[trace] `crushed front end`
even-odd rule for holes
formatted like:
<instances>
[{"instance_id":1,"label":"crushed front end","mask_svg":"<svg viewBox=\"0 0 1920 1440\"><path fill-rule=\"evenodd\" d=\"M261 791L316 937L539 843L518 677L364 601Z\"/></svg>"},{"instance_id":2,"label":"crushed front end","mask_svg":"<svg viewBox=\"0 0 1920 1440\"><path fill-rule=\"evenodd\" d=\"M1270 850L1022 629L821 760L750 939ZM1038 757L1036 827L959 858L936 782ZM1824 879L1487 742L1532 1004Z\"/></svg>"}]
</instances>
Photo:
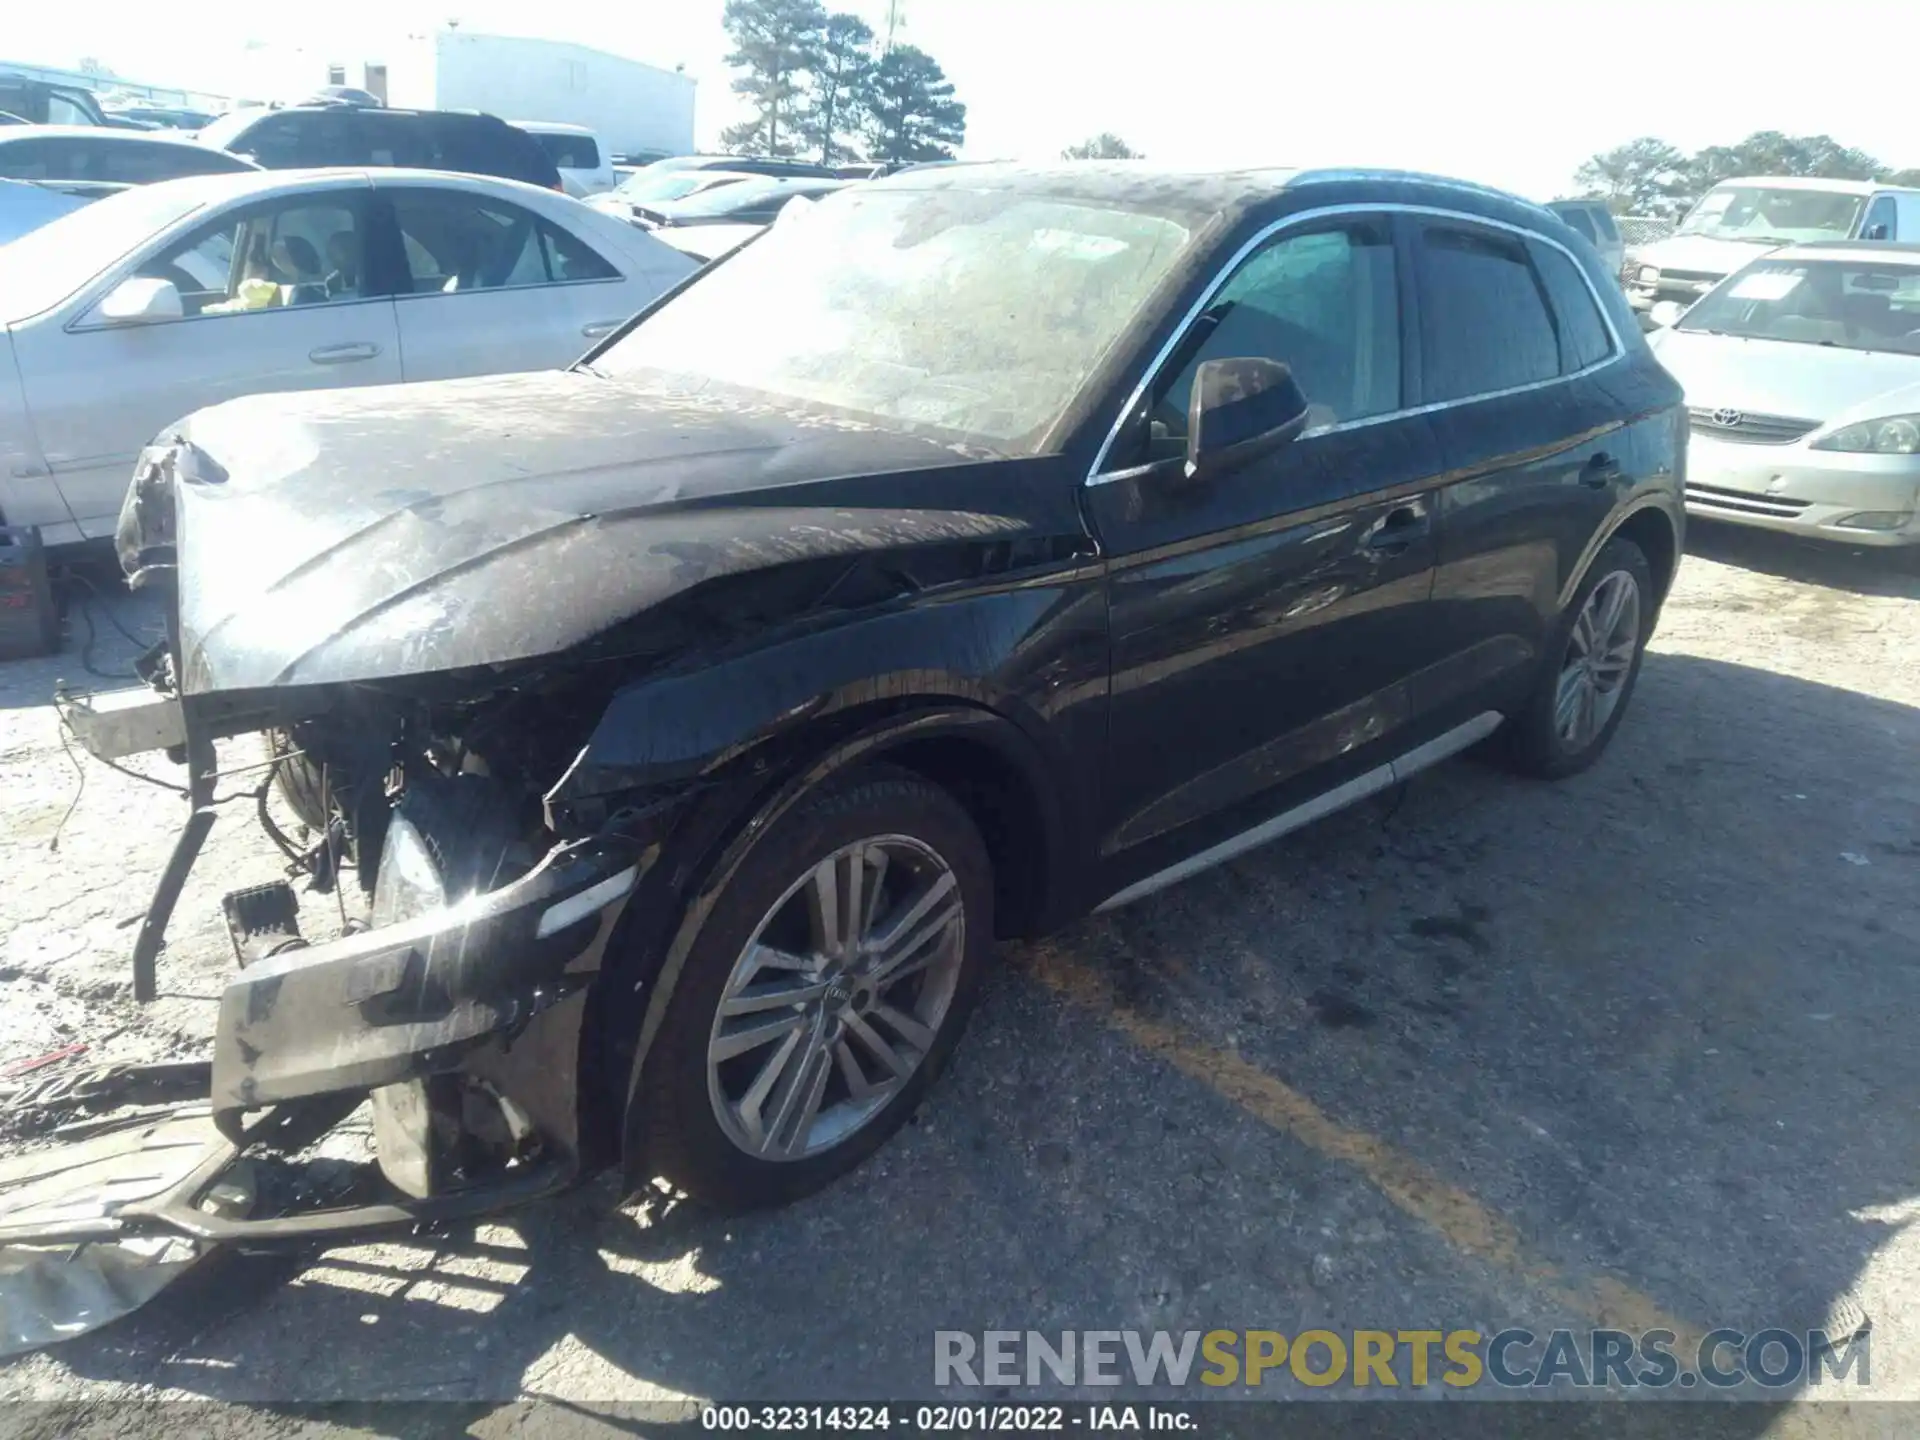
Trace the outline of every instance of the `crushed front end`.
<instances>
[{"instance_id":1,"label":"crushed front end","mask_svg":"<svg viewBox=\"0 0 1920 1440\"><path fill-rule=\"evenodd\" d=\"M178 600L170 604L169 639L142 660L143 688L101 696L61 695L57 707L72 737L102 760L157 750L188 767L189 811L135 942L135 993L151 999L170 913L213 825L237 823L225 801L252 788L264 840L281 851L286 879L231 891L221 903L238 968L222 994L210 1060L157 1077L138 1067L103 1070L11 1103L40 1114L27 1145L0 1163L0 1246L14 1259L34 1249L135 1244L175 1264L182 1253L156 1243L274 1245L348 1236L487 1213L560 1190L597 1162L582 1122L584 1012L629 898L659 849L646 808L570 807L550 800L605 704L595 679L564 666L499 667L386 681L196 694L182 686ZM172 522L166 487L142 484L176 456L147 457L123 518L123 556L135 585L172 585ZM329 1138L351 1117L372 1143L364 1164L347 1164ZM304 907L328 933L303 930Z\"/></svg>"}]
</instances>

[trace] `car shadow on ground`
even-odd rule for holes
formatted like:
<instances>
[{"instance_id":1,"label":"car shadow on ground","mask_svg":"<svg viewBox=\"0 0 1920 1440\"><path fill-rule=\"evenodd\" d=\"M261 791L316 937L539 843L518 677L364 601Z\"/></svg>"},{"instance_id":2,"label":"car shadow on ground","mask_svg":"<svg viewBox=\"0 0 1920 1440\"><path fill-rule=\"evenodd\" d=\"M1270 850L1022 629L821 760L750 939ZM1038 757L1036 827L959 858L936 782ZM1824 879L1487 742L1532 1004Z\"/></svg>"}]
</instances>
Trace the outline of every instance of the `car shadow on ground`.
<instances>
[{"instance_id":1,"label":"car shadow on ground","mask_svg":"<svg viewBox=\"0 0 1920 1440\"><path fill-rule=\"evenodd\" d=\"M726 1219L682 1205L620 1210L611 1181L467 1232L333 1252L289 1282L284 1262L240 1260L57 1354L76 1375L255 1403L436 1399L464 1426L481 1405L546 1394L581 1403L661 1397L820 1400L934 1395L932 1333L939 1329L1535 1328L1597 1323L1563 1305L1565 1291L1611 1284L1699 1327L1808 1328L1856 1292L1871 1309L1872 1265L1920 1196L1920 1052L1911 1043L1920 954L1920 710L1745 667L1656 652L1611 754L1564 785L1527 784L1472 760L1442 767L1406 790L1035 947L1010 946L952 1069L914 1122L848 1181L787 1210ZM1433 1224L1365 1172L1387 1150L1456 1186L1515 1238L1490 1243L1473 1225ZM1207 1057L1226 1052L1316 1104L1331 1129L1252 1112L1241 1087L1209 1081ZM1042 956L1106 977L1103 1002L1039 983ZM1144 1026L1177 1039L1157 1052L1134 1043Z\"/></svg>"},{"instance_id":2,"label":"car shadow on ground","mask_svg":"<svg viewBox=\"0 0 1920 1440\"><path fill-rule=\"evenodd\" d=\"M59 561L51 576L55 602L61 618L58 645L52 654L0 662L0 710L21 710L50 704L57 683L64 680L75 691L111 689L139 684L131 663L165 635L165 609L158 592L129 593L116 565L104 554L88 552Z\"/></svg>"},{"instance_id":3,"label":"car shadow on ground","mask_svg":"<svg viewBox=\"0 0 1920 1440\"><path fill-rule=\"evenodd\" d=\"M1920 547L1895 549L1858 547L1692 517L1688 518L1687 555L1782 578L1862 596L1920 599Z\"/></svg>"}]
</instances>

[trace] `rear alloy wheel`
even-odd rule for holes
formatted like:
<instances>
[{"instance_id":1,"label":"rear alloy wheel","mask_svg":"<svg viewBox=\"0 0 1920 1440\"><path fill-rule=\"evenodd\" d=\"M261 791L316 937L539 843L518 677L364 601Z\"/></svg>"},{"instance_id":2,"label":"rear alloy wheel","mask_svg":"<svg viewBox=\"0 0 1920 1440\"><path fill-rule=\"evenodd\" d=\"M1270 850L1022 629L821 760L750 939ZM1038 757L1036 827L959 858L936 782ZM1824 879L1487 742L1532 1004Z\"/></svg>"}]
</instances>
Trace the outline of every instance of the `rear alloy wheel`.
<instances>
[{"instance_id":1,"label":"rear alloy wheel","mask_svg":"<svg viewBox=\"0 0 1920 1440\"><path fill-rule=\"evenodd\" d=\"M1507 728L1507 753L1518 770L1544 778L1562 778L1582 771L1598 759L1619 725L1636 682L1649 631L1654 593L1650 568L1641 550L1631 542L1616 536L1601 549L1555 631L1547 652L1550 658L1525 709L1511 719Z\"/></svg>"},{"instance_id":2,"label":"rear alloy wheel","mask_svg":"<svg viewBox=\"0 0 1920 1440\"><path fill-rule=\"evenodd\" d=\"M1564 748L1573 752L1586 750L1606 727L1625 694L1626 683L1638 654L1640 634L1640 592L1631 573L1618 569L1604 576L1588 597L1575 620L1556 686L1554 715L1556 735Z\"/></svg>"},{"instance_id":3,"label":"rear alloy wheel","mask_svg":"<svg viewBox=\"0 0 1920 1440\"><path fill-rule=\"evenodd\" d=\"M692 945L634 1097L636 1132L648 1168L696 1197L727 1210L782 1203L814 1191L855 1167L910 1115L959 1039L991 941L993 884L989 856L968 814L946 791L907 772L875 767L801 800L756 841L728 877Z\"/></svg>"}]
</instances>

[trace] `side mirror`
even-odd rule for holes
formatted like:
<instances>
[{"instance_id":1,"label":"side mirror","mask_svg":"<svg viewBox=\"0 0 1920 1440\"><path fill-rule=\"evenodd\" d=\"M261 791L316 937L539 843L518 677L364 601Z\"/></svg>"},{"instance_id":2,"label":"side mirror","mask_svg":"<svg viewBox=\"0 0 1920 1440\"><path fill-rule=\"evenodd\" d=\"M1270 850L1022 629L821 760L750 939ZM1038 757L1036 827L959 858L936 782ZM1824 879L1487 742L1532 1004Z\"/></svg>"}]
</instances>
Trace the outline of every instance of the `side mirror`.
<instances>
[{"instance_id":1,"label":"side mirror","mask_svg":"<svg viewBox=\"0 0 1920 1440\"><path fill-rule=\"evenodd\" d=\"M1862 238L1869 241L1887 241L1889 237L1889 226L1883 222L1867 228L1863 234Z\"/></svg>"},{"instance_id":2,"label":"side mirror","mask_svg":"<svg viewBox=\"0 0 1920 1440\"><path fill-rule=\"evenodd\" d=\"M1190 398L1185 476L1192 481L1234 468L1294 440L1306 425L1308 404L1288 365L1271 359L1247 357L1209 360L1198 366Z\"/></svg>"},{"instance_id":3,"label":"side mirror","mask_svg":"<svg viewBox=\"0 0 1920 1440\"><path fill-rule=\"evenodd\" d=\"M132 276L123 281L103 298L96 309L102 321L117 325L142 324L181 318L185 315L182 300L176 285L167 280Z\"/></svg>"},{"instance_id":4,"label":"side mirror","mask_svg":"<svg viewBox=\"0 0 1920 1440\"><path fill-rule=\"evenodd\" d=\"M1667 328L1675 324L1684 315L1684 307L1677 301L1659 301L1652 306L1648 318L1656 328Z\"/></svg>"}]
</instances>

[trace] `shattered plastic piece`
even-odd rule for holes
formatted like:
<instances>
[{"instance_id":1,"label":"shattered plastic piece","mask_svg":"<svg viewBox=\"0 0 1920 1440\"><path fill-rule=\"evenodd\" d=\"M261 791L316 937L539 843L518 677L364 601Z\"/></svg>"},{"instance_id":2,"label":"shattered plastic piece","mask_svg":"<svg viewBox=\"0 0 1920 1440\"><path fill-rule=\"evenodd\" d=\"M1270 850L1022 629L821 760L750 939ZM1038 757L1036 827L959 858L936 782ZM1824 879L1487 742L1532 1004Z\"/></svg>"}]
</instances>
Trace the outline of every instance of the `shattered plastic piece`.
<instances>
[{"instance_id":1,"label":"shattered plastic piece","mask_svg":"<svg viewBox=\"0 0 1920 1440\"><path fill-rule=\"evenodd\" d=\"M0 1359L88 1333L141 1307L205 1255L205 1247L183 1237L151 1236L55 1247L0 1246Z\"/></svg>"}]
</instances>

